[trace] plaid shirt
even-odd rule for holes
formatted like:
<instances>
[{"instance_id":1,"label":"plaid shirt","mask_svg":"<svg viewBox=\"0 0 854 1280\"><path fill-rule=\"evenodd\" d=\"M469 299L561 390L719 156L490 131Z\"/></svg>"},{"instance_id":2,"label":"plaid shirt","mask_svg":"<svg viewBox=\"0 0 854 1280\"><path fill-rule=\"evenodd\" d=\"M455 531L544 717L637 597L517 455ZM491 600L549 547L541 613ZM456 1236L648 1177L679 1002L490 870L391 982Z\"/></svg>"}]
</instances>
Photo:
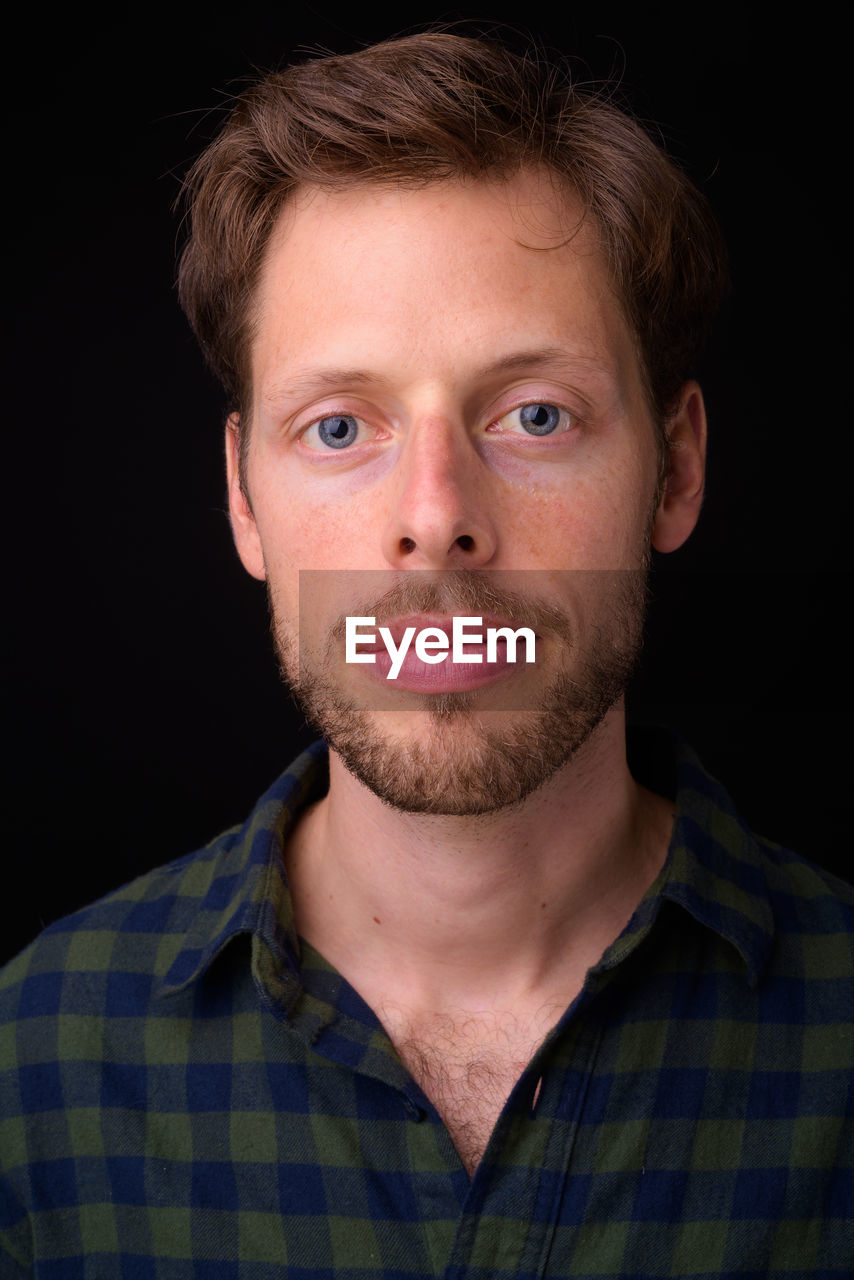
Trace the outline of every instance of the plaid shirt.
<instances>
[{"instance_id":1,"label":"plaid shirt","mask_svg":"<svg viewBox=\"0 0 854 1280\"><path fill-rule=\"evenodd\" d=\"M376 1017L344 979L295 935L280 851L295 813L327 784L324 749L320 743L301 757L261 800L246 825L53 926L5 969L0 990L0 1275L64 1279L190 1280L370 1279L518 1280L530 1277L843 1277L854 1271L854 959L854 890L745 830L725 792L678 745L675 830L664 870L514 1088L471 1183L435 1109L407 1074Z\"/></svg>"}]
</instances>

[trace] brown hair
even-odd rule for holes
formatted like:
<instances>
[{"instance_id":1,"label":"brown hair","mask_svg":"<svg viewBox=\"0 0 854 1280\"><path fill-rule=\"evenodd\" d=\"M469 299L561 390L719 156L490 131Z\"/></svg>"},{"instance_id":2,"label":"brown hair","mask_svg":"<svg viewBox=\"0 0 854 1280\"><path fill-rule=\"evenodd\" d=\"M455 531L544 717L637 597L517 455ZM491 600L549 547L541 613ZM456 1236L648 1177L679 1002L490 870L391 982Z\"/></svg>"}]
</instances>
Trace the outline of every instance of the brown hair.
<instances>
[{"instance_id":1,"label":"brown hair","mask_svg":"<svg viewBox=\"0 0 854 1280\"><path fill-rule=\"evenodd\" d=\"M595 222L616 290L636 339L649 400L661 426L699 350L726 283L725 256L718 228L703 196L635 121L600 93L576 88L568 71L545 61L533 50L524 57L497 43L437 31L384 42L347 55L323 56L266 76L237 98L224 129L195 162L184 183L191 232L179 265L179 297L208 361L226 389L230 409L246 414L252 397L248 374L252 298L268 238L285 201L299 184L339 187L361 183L425 184L448 179L509 176L523 167L544 166L573 188ZM241 473L244 477L246 432L241 432Z\"/></svg>"}]
</instances>

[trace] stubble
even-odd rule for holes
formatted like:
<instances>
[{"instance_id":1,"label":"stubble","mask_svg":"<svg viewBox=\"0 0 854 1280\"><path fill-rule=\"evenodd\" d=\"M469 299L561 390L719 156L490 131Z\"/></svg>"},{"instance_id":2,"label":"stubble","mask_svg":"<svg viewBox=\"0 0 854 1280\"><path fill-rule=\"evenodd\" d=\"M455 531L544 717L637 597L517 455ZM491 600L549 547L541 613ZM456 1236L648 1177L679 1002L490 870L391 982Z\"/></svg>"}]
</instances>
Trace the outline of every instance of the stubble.
<instances>
[{"instance_id":1,"label":"stubble","mask_svg":"<svg viewBox=\"0 0 854 1280\"><path fill-rule=\"evenodd\" d=\"M577 570L587 609L574 612L494 586L483 572L451 572L427 581L413 574L370 606L365 601L350 611L379 618L442 609L450 613L493 612L517 622L522 616L536 621L538 633L550 642L552 660L527 708L484 711L480 691L418 696L417 709L400 714L376 709L341 686L327 645L299 658L292 625L281 617L270 592L272 632L282 675L307 719L355 777L387 804L407 813L466 816L487 815L521 802L573 759L626 689L640 656L648 595L646 568L616 571ZM583 615L590 619L583 628L577 620Z\"/></svg>"}]
</instances>

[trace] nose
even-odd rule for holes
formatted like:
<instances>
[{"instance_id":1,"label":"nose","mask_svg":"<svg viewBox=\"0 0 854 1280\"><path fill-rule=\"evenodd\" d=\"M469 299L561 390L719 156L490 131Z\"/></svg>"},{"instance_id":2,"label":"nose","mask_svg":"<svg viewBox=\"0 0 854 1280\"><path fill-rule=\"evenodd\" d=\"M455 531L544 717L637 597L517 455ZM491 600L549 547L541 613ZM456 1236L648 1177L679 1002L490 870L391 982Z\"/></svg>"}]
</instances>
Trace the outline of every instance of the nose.
<instances>
[{"instance_id":1,"label":"nose","mask_svg":"<svg viewBox=\"0 0 854 1280\"><path fill-rule=\"evenodd\" d=\"M498 543L487 487L487 471L463 426L444 416L425 416L412 425L394 474L395 487L392 508L383 533L382 550L387 562L396 568L471 569L488 566L496 554Z\"/></svg>"}]
</instances>

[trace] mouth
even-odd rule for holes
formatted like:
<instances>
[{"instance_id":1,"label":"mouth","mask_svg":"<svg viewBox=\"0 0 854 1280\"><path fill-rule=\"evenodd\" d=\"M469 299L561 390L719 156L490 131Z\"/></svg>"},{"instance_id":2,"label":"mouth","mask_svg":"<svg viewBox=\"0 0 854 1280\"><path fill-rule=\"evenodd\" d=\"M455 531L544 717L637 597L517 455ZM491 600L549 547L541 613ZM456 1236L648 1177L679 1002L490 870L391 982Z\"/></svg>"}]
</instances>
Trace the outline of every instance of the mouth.
<instances>
[{"instance_id":1,"label":"mouth","mask_svg":"<svg viewBox=\"0 0 854 1280\"><path fill-rule=\"evenodd\" d=\"M527 643L521 629L498 615L472 613L455 615L417 614L376 621L374 640L363 642L359 651L374 658L364 668L369 677L391 687L414 693L438 694L471 691L512 676L520 666L526 669L528 654L535 661L538 635L529 628L532 643ZM508 643L508 635L501 632L520 633L514 643Z\"/></svg>"}]
</instances>

